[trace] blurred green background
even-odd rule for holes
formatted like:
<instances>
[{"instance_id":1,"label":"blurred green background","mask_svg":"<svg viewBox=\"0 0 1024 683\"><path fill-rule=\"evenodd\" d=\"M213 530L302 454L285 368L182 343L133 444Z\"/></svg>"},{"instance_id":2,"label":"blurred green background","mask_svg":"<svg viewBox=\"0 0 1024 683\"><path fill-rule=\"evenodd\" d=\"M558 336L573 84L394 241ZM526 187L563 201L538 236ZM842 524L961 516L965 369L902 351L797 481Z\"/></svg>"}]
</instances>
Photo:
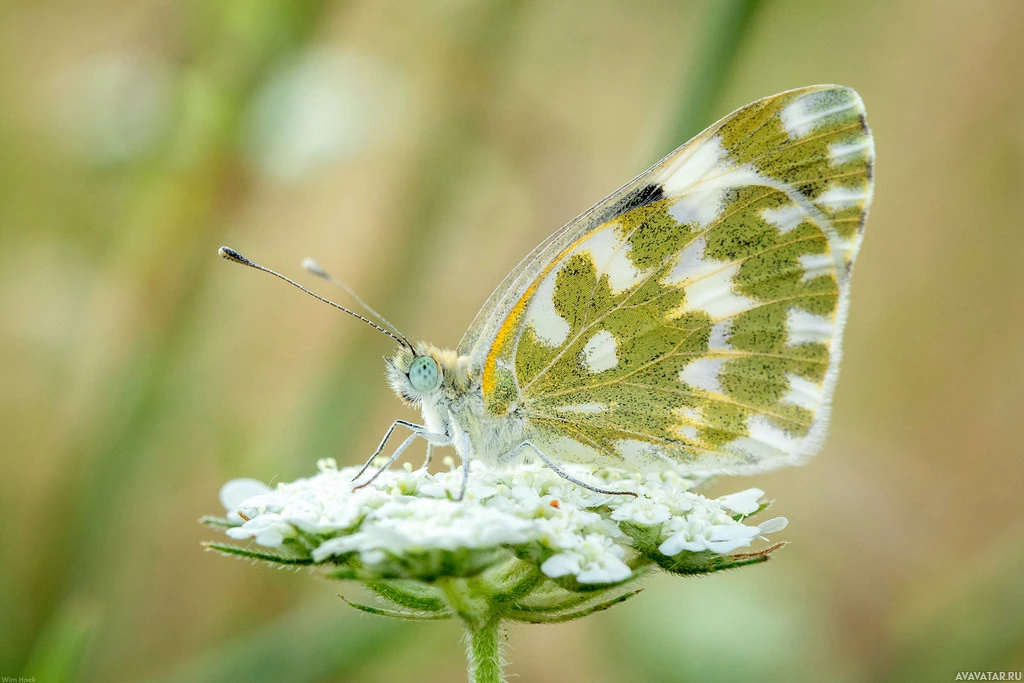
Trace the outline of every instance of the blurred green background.
<instances>
[{"instance_id":1,"label":"blurred green background","mask_svg":"<svg viewBox=\"0 0 1024 683\"><path fill-rule=\"evenodd\" d=\"M465 676L457 624L400 624L351 611L335 596L351 587L227 560L202 551L199 542L217 536L194 521L218 510L217 489L229 478L287 480L312 473L318 456L360 461L392 419L409 415L382 382L386 339L279 284L219 260L214 252L221 243L294 275L306 255L342 277L411 336L454 346L491 289L542 238L722 114L764 95L822 81L854 86L865 99L877 146L877 192L858 268L830 439L820 456L806 467L716 483L715 493L758 485L776 499L792 544L763 567L698 580L654 579L639 599L578 623L510 629L508 670L527 681L953 680L958 670L1024 670L1024 451L1020 440L1024 384L1024 253L1019 206L1024 190L1024 8L1019 0L854 2L775 1L343 0L7 0L0 7L0 496L8 521L0 526L0 676L31 675L38 681L451 681Z\"/></svg>"}]
</instances>

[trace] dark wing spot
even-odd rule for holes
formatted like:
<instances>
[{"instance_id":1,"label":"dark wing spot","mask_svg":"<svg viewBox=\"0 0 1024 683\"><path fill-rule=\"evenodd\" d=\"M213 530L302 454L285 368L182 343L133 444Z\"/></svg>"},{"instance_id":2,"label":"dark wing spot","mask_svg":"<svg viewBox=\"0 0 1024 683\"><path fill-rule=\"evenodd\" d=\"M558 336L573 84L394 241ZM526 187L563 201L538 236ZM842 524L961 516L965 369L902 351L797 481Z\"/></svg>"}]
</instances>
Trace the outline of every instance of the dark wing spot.
<instances>
[{"instance_id":1,"label":"dark wing spot","mask_svg":"<svg viewBox=\"0 0 1024 683\"><path fill-rule=\"evenodd\" d=\"M652 183L636 188L619 199L603 211L597 223L600 225L639 207L661 200L665 197L663 187L659 184Z\"/></svg>"}]
</instances>

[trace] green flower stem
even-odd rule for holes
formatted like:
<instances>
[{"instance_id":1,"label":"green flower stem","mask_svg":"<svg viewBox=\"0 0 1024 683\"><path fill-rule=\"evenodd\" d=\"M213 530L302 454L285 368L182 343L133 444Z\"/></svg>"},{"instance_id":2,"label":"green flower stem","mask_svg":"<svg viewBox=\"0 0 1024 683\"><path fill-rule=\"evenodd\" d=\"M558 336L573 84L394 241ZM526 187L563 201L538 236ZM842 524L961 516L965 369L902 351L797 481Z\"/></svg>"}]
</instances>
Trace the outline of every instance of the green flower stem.
<instances>
[{"instance_id":1,"label":"green flower stem","mask_svg":"<svg viewBox=\"0 0 1024 683\"><path fill-rule=\"evenodd\" d=\"M501 683L505 681L502 670L500 618L491 618L480 627L474 630L468 630L467 634L469 642L467 650L468 667L468 679L470 683Z\"/></svg>"},{"instance_id":2,"label":"green flower stem","mask_svg":"<svg viewBox=\"0 0 1024 683\"><path fill-rule=\"evenodd\" d=\"M460 578L444 578L437 581L453 612L457 614L462 621L466 630L468 675L468 683L501 683L505 681L502 670L500 616L496 615L487 600L473 594L471 582Z\"/></svg>"}]
</instances>

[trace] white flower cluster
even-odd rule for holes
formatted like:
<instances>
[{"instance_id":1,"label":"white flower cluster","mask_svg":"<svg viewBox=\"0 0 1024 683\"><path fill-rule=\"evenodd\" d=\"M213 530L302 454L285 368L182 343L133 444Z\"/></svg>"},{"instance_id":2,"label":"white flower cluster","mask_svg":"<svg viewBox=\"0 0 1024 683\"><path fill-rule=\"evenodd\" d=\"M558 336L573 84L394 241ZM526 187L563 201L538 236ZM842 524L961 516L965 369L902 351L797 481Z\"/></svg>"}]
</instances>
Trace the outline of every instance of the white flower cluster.
<instances>
[{"instance_id":1,"label":"white flower cluster","mask_svg":"<svg viewBox=\"0 0 1024 683\"><path fill-rule=\"evenodd\" d=\"M274 490L254 480L234 480L221 489L221 499L232 521L243 523L226 531L232 539L253 539L262 546L276 547L293 538L314 539L311 556L316 563L353 553L370 569L388 559L432 551L482 550L509 546L539 549L542 572L552 578L571 576L584 585L623 582L633 574L626 561L631 538L619 525L628 523L652 530L659 540L659 552L669 557L685 551L725 554L750 544L755 538L784 528L785 518L777 518L755 526L744 524L742 518L758 510L764 491L754 489L712 500L689 490L693 483L674 474L630 475L619 472L569 467L573 475L612 489L635 492L639 497L602 494L571 484L543 465L522 464L512 469L492 469L473 462L464 499L454 501L462 486L462 472L454 466L439 474L420 470L386 470L369 486L353 490L357 468L338 468L332 459L319 462L320 474L277 486Z\"/></svg>"}]
</instances>

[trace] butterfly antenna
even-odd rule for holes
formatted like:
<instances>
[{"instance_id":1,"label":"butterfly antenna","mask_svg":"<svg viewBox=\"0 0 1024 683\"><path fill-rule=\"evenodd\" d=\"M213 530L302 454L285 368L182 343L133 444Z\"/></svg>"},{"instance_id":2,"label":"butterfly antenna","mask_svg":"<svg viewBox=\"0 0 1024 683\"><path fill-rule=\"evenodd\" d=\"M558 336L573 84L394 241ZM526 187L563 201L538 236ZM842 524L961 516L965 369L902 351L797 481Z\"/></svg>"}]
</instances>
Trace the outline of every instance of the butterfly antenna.
<instances>
[{"instance_id":1,"label":"butterfly antenna","mask_svg":"<svg viewBox=\"0 0 1024 683\"><path fill-rule=\"evenodd\" d=\"M221 246L217 253L227 260L247 266L274 276L294 286L309 295L358 319L384 334L390 337L400 344L411 348L411 344L406 340L365 317L349 309L319 295L309 290L293 280L277 272L250 260L238 252L226 246Z\"/></svg>"},{"instance_id":2,"label":"butterfly antenna","mask_svg":"<svg viewBox=\"0 0 1024 683\"><path fill-rule=\"evenodd\" d=\"M325 270L313 259L307 257L302 262L302 266L307 272L328 282L342 289L350 296L366 311L404 340L411 349L411 345L405 335L400 332L397 327L381 314L368 304L349 286L344 282L332 276Z\"/></svg>"}]
</instances>

